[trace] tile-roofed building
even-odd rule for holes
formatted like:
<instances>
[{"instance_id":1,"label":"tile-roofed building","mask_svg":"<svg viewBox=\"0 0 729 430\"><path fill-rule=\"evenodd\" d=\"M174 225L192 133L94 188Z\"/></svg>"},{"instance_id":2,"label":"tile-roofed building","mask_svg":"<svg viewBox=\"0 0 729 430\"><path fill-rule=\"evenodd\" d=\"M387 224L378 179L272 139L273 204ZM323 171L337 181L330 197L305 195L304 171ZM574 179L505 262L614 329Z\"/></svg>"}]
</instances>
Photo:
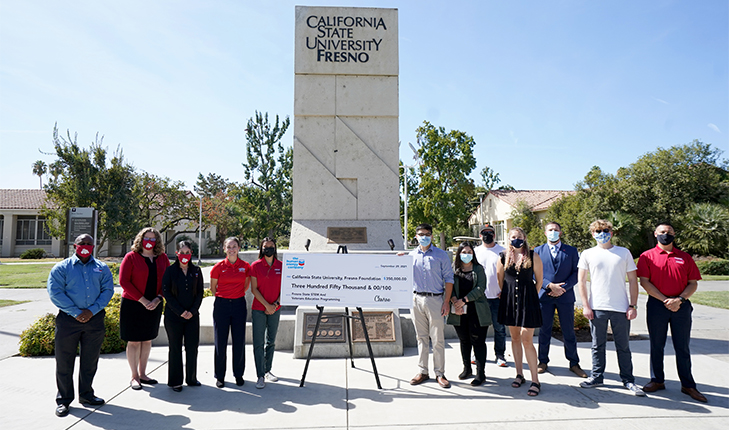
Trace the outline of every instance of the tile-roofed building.
<instances>
[{"instance_id":1,"label":"tile-roofed building","mask_svg":"<svg viewBox=\"0 0 729 430\"><path fill-rule=\"evenodd\" d=\"M554 190L491 190L484 198L482 202L469 218L468 222L477 237L482 224L488 223L494 226L496 231L496 239L501 245L505 244L506 233L513 227L511 214L521 200L527 203L533 212L541 219L545 217L548 209L555 201L566 195L574 194L574 191Z\"/></svg>"},{"instance_id":2,"label":"tile-roofed building","mask_svg":"<svg viewBox=\"0 0 729 430\"><path fill-rule=\"evenodd\" d=\"M33 189L0 189L0 256L6 257L17 256L28 249L41 248L45 250L48 255L55 256L61 255L61 240L51 237L46 228L46 219L40 215L40 209L46 199L46 191Z\"/></svg>"},{"instance_id":3,"label":"tile-roofed building","mask_svg":"<svg viewBox=\"0 0 729 430\"><path fill-rule=\"evenodd\" d=\"M0 189L0 209L39 209L42 205L46 198L46 194L44 190L21 189Z\"/></svg>"}]
</instances>

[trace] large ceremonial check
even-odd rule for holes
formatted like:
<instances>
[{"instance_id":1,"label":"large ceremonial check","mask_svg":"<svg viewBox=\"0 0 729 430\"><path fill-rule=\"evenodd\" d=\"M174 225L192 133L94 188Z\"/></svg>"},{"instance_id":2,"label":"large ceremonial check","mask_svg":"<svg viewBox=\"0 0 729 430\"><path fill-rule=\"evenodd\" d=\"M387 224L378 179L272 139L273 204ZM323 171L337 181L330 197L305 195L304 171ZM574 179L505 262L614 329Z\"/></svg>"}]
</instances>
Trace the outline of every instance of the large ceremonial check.
<instances>
[{"instance_id":1,"label":"large ceremonial check","mask_svg":"<svg viewBox=\"0 0 729 430\"><path fill-rule=\"evenodd\" d=\"M286 253L284 256L281 291L281 304L286 305L356 307L379 308L409 308L412 304L412 258L408 256L361 254L344 254Z\"/></svg>"}]
</instances>

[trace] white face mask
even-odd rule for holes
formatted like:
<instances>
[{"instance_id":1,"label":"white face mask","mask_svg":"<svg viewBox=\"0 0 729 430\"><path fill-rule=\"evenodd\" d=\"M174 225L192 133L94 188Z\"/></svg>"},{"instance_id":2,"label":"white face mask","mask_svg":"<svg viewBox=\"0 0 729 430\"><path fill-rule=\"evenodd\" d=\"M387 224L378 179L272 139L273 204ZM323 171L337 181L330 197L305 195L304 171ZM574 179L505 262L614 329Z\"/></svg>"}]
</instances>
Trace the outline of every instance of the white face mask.
<instances>
[{"instance_id":1,"label":"white face mask","mask_svg":"<svg viewBox=\"0 0 729 430\"><path fill-rule=\"evenodd\" d=\"M473 254L463 253L462 252L459 256L461 261L466 264L470 263L471 262L473 258Z\"/></svg>"}]
</instances>

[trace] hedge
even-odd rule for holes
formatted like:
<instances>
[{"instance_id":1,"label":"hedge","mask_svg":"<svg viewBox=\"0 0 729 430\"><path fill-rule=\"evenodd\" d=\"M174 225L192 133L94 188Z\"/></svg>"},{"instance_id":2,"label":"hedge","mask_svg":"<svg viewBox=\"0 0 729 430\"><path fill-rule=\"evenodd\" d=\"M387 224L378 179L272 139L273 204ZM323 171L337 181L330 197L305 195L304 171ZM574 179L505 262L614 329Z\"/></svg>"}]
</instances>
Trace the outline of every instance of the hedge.
<instances>
[{"instance_id":1,"label":"hedge","mask_svg":"<svg viewBox=\"0 0 729 430\"><path fill-rule=\"evenodd\" d=\"M697 261L696 263L698 267L701 274L706 275L729 275L729 260L723 259L716 259L714 260Z\"/></svg>"},{"instance_id":2,"label":"hedge","mask_svg":"<svg viewBox=\"0 0 729 430\"><path fill-rule=\"evenodd\" d=\"M41 248L32 248L34 249L29 249L20 254L19 258L22 259L41 259L45 258L46 254L45 250Z\"/></svg>"}]
</instances>

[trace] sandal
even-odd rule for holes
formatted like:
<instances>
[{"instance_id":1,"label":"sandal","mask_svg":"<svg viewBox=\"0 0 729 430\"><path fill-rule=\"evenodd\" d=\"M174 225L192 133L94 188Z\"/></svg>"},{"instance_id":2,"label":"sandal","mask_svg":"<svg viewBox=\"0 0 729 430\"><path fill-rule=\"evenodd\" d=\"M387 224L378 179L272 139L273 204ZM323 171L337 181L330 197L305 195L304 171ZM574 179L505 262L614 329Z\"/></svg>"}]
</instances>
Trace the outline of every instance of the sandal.
<instances>
[{"instance_id":1,"label":"sandal","mask_svg":"<svg viewBox=\"0 0 729 430\"><path fill-rule=\"evenodd\" d=\"M538 395L539 395L541 389L541 385L540 383L532 382L528 391L527 392L528 396L534 397Z\"/></svg>"},{"instance_id":2,"label":"sandal","mask_svg":"<svg viewBox=\"0 0 729 430\"><path fill-rule=\"evenodd\" d=\"M514 380L511 385L512 385L513 388L518 388L523 384L526 382L524 377L520 374L517 374L516 378Z\"/></svg>"}]
</instances>

